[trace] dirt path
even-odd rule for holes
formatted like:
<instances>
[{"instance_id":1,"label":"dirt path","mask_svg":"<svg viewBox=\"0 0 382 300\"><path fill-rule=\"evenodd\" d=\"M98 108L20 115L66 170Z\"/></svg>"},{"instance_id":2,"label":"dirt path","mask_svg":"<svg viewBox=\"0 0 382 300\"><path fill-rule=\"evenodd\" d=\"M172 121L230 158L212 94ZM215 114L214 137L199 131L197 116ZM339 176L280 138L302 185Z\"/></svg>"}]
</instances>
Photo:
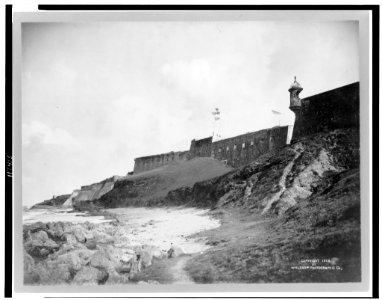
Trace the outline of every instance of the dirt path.
<instances>
[{"instance_id":1,"label":"dirt path","mask_svg":"<svg viewBox=\"0 0 382 300\"><path fill-rule=\"evenodd\" d=\"M261 214L264 214L268 212L274 202L279 200L282 194L285 192L286 188L286 184L285 182L287 177L291 171L295 162L299 157L302 153L302 149L303 148L299 147L297 149L293 149L295 152L295 156L291 162L287 165L283 171L283 173L279 181L279 183L280 191L275 194L272 197L268 202L266 206L263 210Z\"/></svg>"},{"instance_id":2,"label":"dirt path","mask_svg":"<svg viewBox=\"0 0 382 300\"><path fill-rule=\"evenodd\" d=\"M184 257L180 257L176 264L169 270L172 275L174 279L173 283L176 284L194 284L194 282L190 277L186 271L185 272L184 268L187 262L191 257L192 256L182 256Z\"/></svg>"}]
</instances>

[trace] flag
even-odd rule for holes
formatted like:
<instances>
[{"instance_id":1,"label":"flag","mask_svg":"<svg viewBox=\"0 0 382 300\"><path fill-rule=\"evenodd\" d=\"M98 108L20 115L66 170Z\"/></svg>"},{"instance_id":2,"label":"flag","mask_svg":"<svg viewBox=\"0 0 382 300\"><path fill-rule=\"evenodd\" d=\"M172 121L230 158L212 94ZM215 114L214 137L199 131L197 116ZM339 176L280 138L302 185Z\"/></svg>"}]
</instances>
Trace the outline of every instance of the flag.
<instances>
[{"instance_id":1,"label":"flag","mask_svg":"<svg viewBox=\"0 0 382 300\"><path fill-rule=\"evenodd\" d=\"M215 111L212 112L213 115L220 115L220 112L218 108L215 108Z\"/></svg>"},{"instance_id":2,"label":"flag","mask_svg":"<svg viewBox=\"0 0 382 300\"><path fill-rule=\"evenodd\" d=\"M277 111L273 110L271 110L273 114L280 115L281 115L281 113Z\"/></svg>"},{"instance_id":3,"label":"flag","mask_svg":"<svg viewBox=\"0 0 382 300\"><path fill-rule=\"evenodd\" d=\"M219 120L220 118L220 112L218 108L215 108L215 111L212 112L212 114L214 117L215 121Z\"/></svg>"}]
</instances>

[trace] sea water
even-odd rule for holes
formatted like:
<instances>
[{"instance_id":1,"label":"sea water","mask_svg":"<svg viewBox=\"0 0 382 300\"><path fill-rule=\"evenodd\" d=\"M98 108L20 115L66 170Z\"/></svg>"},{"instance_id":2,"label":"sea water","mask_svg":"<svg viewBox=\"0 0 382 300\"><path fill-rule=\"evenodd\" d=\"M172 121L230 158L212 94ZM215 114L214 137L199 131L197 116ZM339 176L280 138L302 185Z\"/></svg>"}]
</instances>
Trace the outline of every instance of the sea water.
<instances>
[{"instance_id":1,"label":"sea water","mask_svg":"<svg viewBox=\"0 0 382 300\"><path fill-rule=\"evenodd\" d=\"M87 222L95 223L99 223L110 222L110 219L105 219L104 216L92 216L86 213L72 211L74 210L70 208L64 209L53 208L51 209L37 209L27 210L23 211L23 224L31 224L37 222L41 222L45 223L52 222L69 222L77 224Z\"/></svg>"}]
</instances>

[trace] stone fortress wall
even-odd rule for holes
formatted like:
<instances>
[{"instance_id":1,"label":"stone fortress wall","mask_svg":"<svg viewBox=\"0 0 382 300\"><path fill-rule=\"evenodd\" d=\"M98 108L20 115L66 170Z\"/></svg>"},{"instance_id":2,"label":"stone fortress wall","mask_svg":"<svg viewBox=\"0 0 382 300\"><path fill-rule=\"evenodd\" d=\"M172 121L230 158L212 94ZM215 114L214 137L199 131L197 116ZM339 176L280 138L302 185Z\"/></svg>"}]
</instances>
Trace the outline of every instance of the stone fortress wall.
<instances>
[{"instance_id":1,"label":"stone fortress wall","mask_svg":"<svg viewBox=\"0 0 382 300\"><path fill-rule=\"evenodd\" d=\"M351 84L308 97L301 99L299 105L291 102L291 110L295 112L295 120L292 140L295 140L303 136L319 132L326 131L338 128L355 127L359 127L360 106L359 97L359 81Z\"/></svg>"},{"instance_id":2,"label":"stone fortress wall","mask_svg":"<svg viewBox=\"0 0 382 300\"><path fill-rule=\"evenodd\" d=\"M172 152L157 155L141 157L135 159L134 174L153 169L166 165L173 161L189 160L195 157L211 157L223 161L230 166L237 167L248 163L263 154L275 148L284 146L287 142L288 126L277 127L261 130L214 142L212 142L212 137L191 141L190 151Z\"/></svg>"},{"instance_id":3,"label":"stone fortress wall","mask_svg":"<svg viewBox=\"0 0 382 300\"><path fill-rule=\"evenodd\" d=\"M295 79L288 91L290 92L290 109L294 112L296 117L293 128L293 134L290 134L292 126L278 126L271 128L249 133L213 142L211 137L198 140L192 140L189 151L173 152L150 156L135 158L134 174L138 173L166 165L172 161L179 161L191 159L195 157L210 157L224 162L233 167L238 167L246 164L252 161L261 155L276 148L282 147L289 143L290 138L292 138L292 142L303 136L319 132L330 130L337 128L354 127L359 127L359 82L354 83L302 99L298 97L303 88Z\"/></svg>"},{"instance_id":4,"label":"stone fortress wall","mask_svg":"<svg viewBox=\"0 0 382 300\"><path fill-rule=\"evenodd\" d=\"M229 166L238 167L249 163L261 155L273 149L285 146L287 144L288 128L290 126L278 126L271 128L249 133L218 141L212 143L211 156L214 158L226 162Z\"/></svg>"},{"instance_id":5,"label":"stone fortress wall","mask_svg":"<svg viewBox=\"0 0 382 300\"><path fill-rule=\"evenodd\" d=\"M190 159L196 157L210 157L211 155L211 151L212 137L202 139L198 140L192 139L191 144L189 152L189 157Z\"/></svg>"},{"instance_id":6,"label":"stone fortress wall","mask_svg":"<svg viewBox=\"0 0 382 300\"><path fill-rule=\"evenodd\" d=\"M153 169L169 164L172 161L183 161L188 159L188 151L181 151L175 152L171 151L171 152L161 154L135 158L134 170L134 174Z\"/></svg>"}]
</instances>

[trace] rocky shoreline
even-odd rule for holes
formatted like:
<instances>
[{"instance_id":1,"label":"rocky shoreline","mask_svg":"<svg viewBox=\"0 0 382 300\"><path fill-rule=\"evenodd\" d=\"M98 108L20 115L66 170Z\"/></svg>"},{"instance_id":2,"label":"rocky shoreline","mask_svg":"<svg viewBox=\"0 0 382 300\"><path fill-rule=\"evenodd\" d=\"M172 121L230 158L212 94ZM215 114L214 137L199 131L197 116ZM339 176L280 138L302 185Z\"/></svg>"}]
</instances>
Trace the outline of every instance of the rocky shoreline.
<instances>
[{"instance_id":1,"label":"rocky shoreline","mask_svg":"<svg viewBox=\"0 0 382 300\"><path fill-rule=\"evenodd\" d=\"M77 224L66 222L53 222L45 223L39 222L23 226L24 258L24 285L55 285L62 284L85 285L122 284L135 282L134 277L143 269L151 265L154 260L170 259L182 255L183 251L179 247L173 246L167 251L162 250L158 247L153 245L131 245L127 236L125 227L117 219L111 222L96 224L88 222ZM148 283L158 283L149 280Z\"/></svg>"}]
</instances>

